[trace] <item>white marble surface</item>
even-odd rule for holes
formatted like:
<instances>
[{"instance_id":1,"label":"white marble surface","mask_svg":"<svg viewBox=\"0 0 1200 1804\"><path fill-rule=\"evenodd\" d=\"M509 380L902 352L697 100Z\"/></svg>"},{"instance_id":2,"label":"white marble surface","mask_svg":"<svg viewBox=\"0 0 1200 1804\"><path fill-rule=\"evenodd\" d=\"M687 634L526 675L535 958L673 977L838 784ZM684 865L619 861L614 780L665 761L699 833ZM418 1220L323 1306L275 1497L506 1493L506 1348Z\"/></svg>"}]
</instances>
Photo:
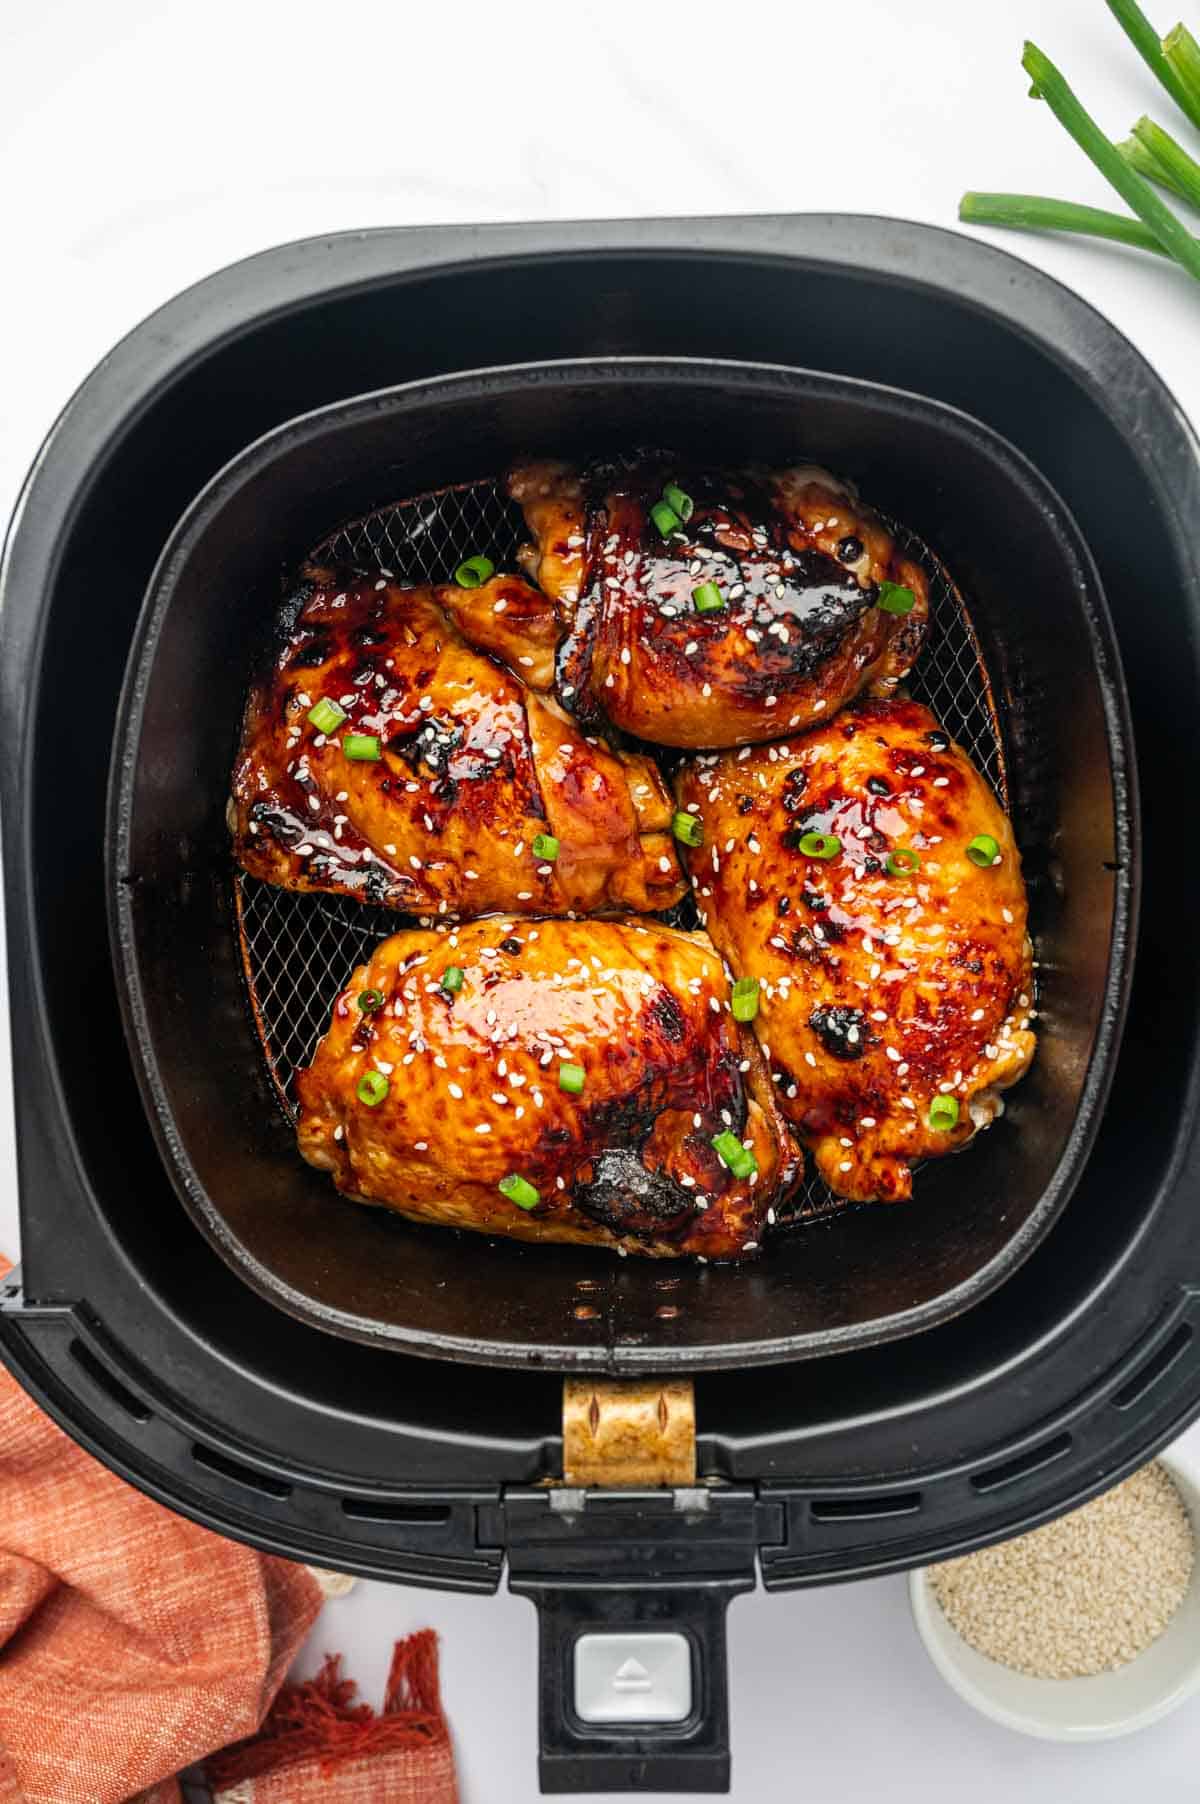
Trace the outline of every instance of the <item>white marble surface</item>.
<instances>
[{"instance_id":1,"label":"white marble surface","mask_svg":"<svg viewBox=\"0 0 1200 1804\"><path fill-rule=\"evenodd\" d=\"M1023 0L1019 8L939 0L713 4L497 5L243 0L106 0L14 0L0 16L5 102L0 112L0 193L4 194L5 266L1 286L0 513L6 514L40 438L78 381L129 326L190 281L258 248L301 235L385 224L634 214L836 209L891 213L948 225L963 187L1031 189L1109 205L1104 184L1027 92L1018 63L1022 36L1034 36L1067 70L1114 133L1148 108L1173 125L1153 83L1097 0ZM798 1597L741 1599L730 1614L735 1803L797 1796L818 1804L894 1800L1052 1803L1123 1804L1136 1789L1191 1794L1200 1753L1200 1706L1126 1743L1080 1750L1029 1744L972 1716L937 1680L912 1630L903 1580L888 1579ZM306 1659L338 1646L371 1696L381 1685L392 1637L429 1622L443 1632L446 1689L461 1758L465 1804L516 1804L535 1798L535 1623L530 1605L363 1584L325 1612ZM1012 237L1002 241L1081 290L1147 352L1195 418L1200 418L1200 290L1150 257L1078 243ZM0 1042L0 1247L18 1250L6 1034ZM1162 27L1174 21L1180 0L1153 0Z\"/></svg>"}]
</instances>

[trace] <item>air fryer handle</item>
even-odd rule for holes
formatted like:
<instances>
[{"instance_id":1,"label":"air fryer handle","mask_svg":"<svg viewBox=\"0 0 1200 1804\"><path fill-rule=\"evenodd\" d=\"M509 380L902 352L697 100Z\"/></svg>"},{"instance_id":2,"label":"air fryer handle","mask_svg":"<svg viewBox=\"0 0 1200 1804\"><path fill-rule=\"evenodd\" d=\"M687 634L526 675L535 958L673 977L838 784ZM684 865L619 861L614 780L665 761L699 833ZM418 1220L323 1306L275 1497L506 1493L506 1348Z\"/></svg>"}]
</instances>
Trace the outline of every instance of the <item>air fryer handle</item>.
<instances>
[{"instance_id":1,"label":"air fryer handle","mask_svg":"<svg viewBox=\"0 0 1200 1804\"><path fill-rule=\"evenodd\" d=\"M532 1598L539 1610L540 1785L543 1793L621 1792L728 1792L730 1765L725 1617L731 1596L754 1587L752 1575L724 1575L687 1582L576 1582L568 1585L526 1577L510 1580L512 1589Z\"/></svg>"}]
</instances>

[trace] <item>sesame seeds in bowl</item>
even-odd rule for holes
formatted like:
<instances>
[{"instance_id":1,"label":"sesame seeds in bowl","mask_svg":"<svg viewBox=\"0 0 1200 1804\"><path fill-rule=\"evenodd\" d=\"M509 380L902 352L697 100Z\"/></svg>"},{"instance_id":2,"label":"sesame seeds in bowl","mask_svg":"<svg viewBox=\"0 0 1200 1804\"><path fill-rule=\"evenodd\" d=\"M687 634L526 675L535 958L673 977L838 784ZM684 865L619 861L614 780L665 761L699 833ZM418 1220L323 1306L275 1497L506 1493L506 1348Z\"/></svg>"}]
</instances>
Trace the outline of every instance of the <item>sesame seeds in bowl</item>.
<instances>
[{"instance_id":1,"label":"sesame seeds in bowl","mask_svg":"<svg viewBox=\"0 0 1200 1804\"><path fill-rule=\"evenodd\" d=\"M938 1672L966 1703L1008 1728L1042 1739L1088 1741L1123 1736L1160 1719L1200 1689L1200 1567L1193 1556L1200 1525L1200 1484L1190 1464L1179 1454L1151 1464L1092 1502L1038 1531L910 1575L910 1594L917 1630Z\"/></svg>"}]
</instances>

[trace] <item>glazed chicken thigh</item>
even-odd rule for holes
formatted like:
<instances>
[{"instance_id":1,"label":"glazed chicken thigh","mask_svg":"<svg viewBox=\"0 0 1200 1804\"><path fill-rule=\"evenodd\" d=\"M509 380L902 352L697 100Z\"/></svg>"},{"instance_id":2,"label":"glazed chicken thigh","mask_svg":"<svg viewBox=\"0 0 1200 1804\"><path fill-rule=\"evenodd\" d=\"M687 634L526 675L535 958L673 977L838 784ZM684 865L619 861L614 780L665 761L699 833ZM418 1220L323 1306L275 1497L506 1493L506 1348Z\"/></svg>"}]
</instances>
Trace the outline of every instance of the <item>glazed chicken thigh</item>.
<instances>
[{"instance_id":1,"label":"glazed chicken thigh","mask_svg":"<svg viewBox=\"0 0 1200 1804\"><path fill-rule=\"evenodd\" d=\"M862 1200L908 1198L913 1163L957 1149L999 1111L999 1092L1022 1077L1034 1053L1031 954L1020 862L1009 822L985 782L924 707L900 699L859 703L819 730L778 745L688 760L676 779L679 804L701 824L704 841L686 854L701 918L737 976L760 982L755 1024L783 1110L813 1154L821 1177L841 1196Z\"/></svg>"},{"instance_id":2,"label":"glazed chicken thigh","mask_svg":"<svg viewBox=\"0 0 1200 1804\"><path fill-rule=\"evenodd\" d=\"M500 908L527 914L662 909L680 899L683 883L670 830L671 800L654 762L587 738L552 698L535 692L551 682L558 625L550 603L519 577L496 577L477 588L404 588L387 580L314 568L283 614L270 666L251 692L234 776L231 814L236 858L246 872L287 888L339 892L426 918L476 915Z\"/></svg>"},{"instance_id":3,"label":"glazed chicken thigh","mask_svg":"<svg viewBox=\"0 0 1200 1804\"><path fill-rule=\"evenodd\" d=\"M660 1257L689 1253L726 1260L756 1251L766 1213L795 1183L801 1166L752 1035L734 1022L723 965L704 936L627 922L542 920L497 916L444 932L410 930L386 939L350 978L309 1068L298 1075L300 1150L348 1195L420 1220L532 1240L589 1243Z\"/></svg>"},{"instance_id":4,"label":"glazed chicken thigh","mask_svg":"<svg viewBox=\"0 0 1200 1804\"><path fill-rule=\"evenodd\" d=\"M811 465L737 476L682 471L659 458L579 469L556 461L523 465L510 473L509 492L521 505L534 541L521 553L524 567L560 609L565 636L558 660L559 696L587 727L606 721L639 738L674 747L723 747L767 740L817 724L870 685L884 692L906 673L923 643L928 587L922 568L899 552L889 531L846 484Z\"/></svg>"}]
</instances>

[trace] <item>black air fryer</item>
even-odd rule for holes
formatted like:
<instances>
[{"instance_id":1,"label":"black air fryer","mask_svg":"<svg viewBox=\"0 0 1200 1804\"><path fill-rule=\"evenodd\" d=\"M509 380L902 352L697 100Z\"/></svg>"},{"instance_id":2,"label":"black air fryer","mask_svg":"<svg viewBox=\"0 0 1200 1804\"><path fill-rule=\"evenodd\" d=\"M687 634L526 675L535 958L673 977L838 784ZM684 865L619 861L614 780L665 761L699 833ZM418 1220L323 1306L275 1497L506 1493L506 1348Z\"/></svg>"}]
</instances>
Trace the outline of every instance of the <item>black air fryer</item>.
<instances>
[{"instance_id":1,"label":"black air fryer","mask_svg":"<svg viewBox=\"0 0 1200 1804\"><path fill-rule=\"evenodd\" d=\"M24 1263L0 1289L0 1354L71 1435L142 1489L218 1530L318 1564L411 1583L493 1591L504 1575L540 1609L543 1789L723 1790L728 1783L723 1611L731 1594L862 1576L964 1551L1075 1506L1146 1459L1200 1408L1194 1074L1199 971L1186 934L1200 882L1186 813L1200 763L1200 455L1172 399L1131 346L1084 304L1019 261L946 233L877 219L817 217L402 231L287 246L209 279L137 329L83 386L49 437L16 513L3 568L3 808ZM270 959L324 958L364 923L297 913L232 882L219 817L251 638L281 571L347 521L392 523L415 492L475 494L520 441L566 449L627 432L650 413L661 426L782 447L792 421L940 558L965 594L995 702L993 747L1026 857L1039 959L1040 1055L1004 1120L964 1155L921 1174L909 1208L832 1210L809 1190L802 1219L753 1267L684 1270L363 1223L294 1157L286 1115L288 1020L248 1006ZM647 1378L696 1414L695 1464L644 1490L563 1464L563 1373L572 1397ZM580 1636L649 1632L687 1674L676 1721L591 1720L575 1685ZM929 679L934 709L959 705L945 664Z\"/></svg>"}]
</instances>

